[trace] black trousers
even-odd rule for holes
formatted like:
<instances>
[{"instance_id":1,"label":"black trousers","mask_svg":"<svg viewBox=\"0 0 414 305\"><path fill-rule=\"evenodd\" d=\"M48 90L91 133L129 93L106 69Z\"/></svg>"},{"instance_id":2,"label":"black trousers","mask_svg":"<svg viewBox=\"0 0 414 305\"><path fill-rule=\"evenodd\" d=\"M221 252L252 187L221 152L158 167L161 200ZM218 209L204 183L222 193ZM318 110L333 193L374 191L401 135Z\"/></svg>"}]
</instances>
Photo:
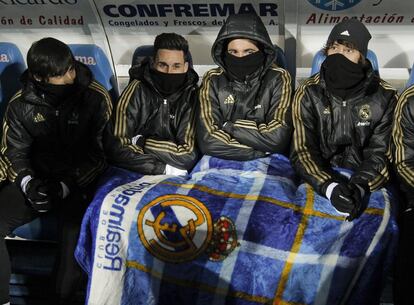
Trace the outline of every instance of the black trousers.
<instances>
[{"instance_id":1,"label":"black trousers","mask_svg":"<svg viewBox=\"0 0 414 305\"><path fill-rule=\"evenodd\" d=\"M54 282L56 286L50 294L55 294L57 298L64 300L70 299L78 287L82 272L74 257L74 252L77 242L82 218L91 197L85 193L79 192L73 192L64 200L53 203L53 208L50 213L57 213L59 234L58 243L58 253L54 273ZM19 188L13 184L7 184L0 189L0 304L9 302L9 283L11 272L10 261L9 256L4 238L12 232L16 228L38 217L41 214L32 209L25 199L24 195Z\"/></svg>"},{"instance_id":2,"label":"black trousers","mask_svg":"<svg viewBox=\"0 0 414 305\"><path fill-rule=\"evenodd\" d=\"M410 305L414 304L413 294L414 262L414 210L408 212L402 213L400 221L400 235L396 265L396 270L394 288L394 305Z\"/></svg>"}]
</instances>

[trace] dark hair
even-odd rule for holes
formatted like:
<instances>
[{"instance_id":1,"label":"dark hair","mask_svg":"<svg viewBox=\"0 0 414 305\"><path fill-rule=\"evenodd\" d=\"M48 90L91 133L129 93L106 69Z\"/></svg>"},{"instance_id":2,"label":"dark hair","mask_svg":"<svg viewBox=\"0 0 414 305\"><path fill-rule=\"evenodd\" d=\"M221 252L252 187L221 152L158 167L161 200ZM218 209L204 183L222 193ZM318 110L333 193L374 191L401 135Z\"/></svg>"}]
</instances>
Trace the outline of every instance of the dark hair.
<instances>
[{"instance_id":1,"label":"dark hair","mask_svg":"<svg viewBox=\"0 0 414 305\"><path fill-rule=\"evenodd\" d=\"M224 47L222 51L223 53L227 52L228 46L229 45L231 41L238 39L243 39L247 40L256 46L259 50L263 51L264 49L264 48L263 44L258 41L254 40L250 38L242 37L233 37L228 39L227 39L224 44Z\"/></svg>"},{"instance_id":2,"label":"dark hair","mask_svg":"<svg viewBox=\"0 0 414 305\"><path fill-rule=\"evenodd\" d=\"M188 62L189 60L189 48L187 40L183 37L182 36L175 33L164 33L157 35L154 42L154 59L159 49L163 49L183 51L185 61Z\"/></svg>"},{"instance_id":3,"label":"dark hair","mask_svg":"<svg viewBox=\"0 0 414 305\"><path fill-rule=\"evenodd\" d=\"M234 40L238 39L242 39L247 40L251 43L255 45L258 49L263 48L263 45L258 41L254 40L250 38L242 37L233 37L228 39L227 39L225 43L225 46L227 50L228 44Z\"/></svg>"},{"instance_id":4,"label":"dark hair","mask_svg":"<svg viewBox=\"0 0 414 305\"><path fill-rule=\"evenodd\" d=\"M326 57L328 54L328 50L336 43L343 45L348 48L358 50L356 46L356 45L351 42L344 40L336 40L338 41L333 41L326 44L322 50L323 53ZM364 55L360 51L361 57L360 55L359 63L361 63L364 67L366 64L366 59Z\"/></svg>"},{"instance_id":5,"label":"dark hair","mask_svg":"<svg viewBox=\"0 0 414 305\"><path fill-rule=\"evenodd\" d=\"M61 76L65 74L69 69L73 67L75 60L70 48L64 43L56 39L49 37L47 37L33 43L27 54L27 63L29 72L34 76L45 82L51 77Z\"/></svg>"}]
</instances>

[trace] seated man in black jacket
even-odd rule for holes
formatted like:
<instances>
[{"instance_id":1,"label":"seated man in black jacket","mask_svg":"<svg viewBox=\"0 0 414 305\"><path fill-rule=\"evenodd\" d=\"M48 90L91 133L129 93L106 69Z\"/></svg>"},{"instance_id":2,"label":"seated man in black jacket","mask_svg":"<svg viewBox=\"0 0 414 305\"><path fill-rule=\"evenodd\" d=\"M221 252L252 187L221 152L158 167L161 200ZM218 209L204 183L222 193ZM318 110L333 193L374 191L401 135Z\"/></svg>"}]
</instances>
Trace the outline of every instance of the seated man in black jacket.
<instances>
[{"instance_id":1,"label":"seated man in black jacket","mask_svg":"<svg viewBox=\"0 0 414 305\"><path fill-rule=\"evenodd\" d=\"M197 90L198 75L189 65L188 59L189 55L188 43L183 37L174 33L164 33L157 36L154 43L154 58L146 58L140 65L132 67L129 72L131 78L130 83L123 92L117 104L116 111L105 138L105 148L111 163L117 166L144 174L163 174L182 175L194 166L197 160L197 153L195 144L194 115L194 102Z\"/></svg>"},{"instance_id":2,"label":"seated man in black jacket","mask_svg":"<svg viewBox=\"0 0 414 305\"><path fill-rule=\"evenodd\" d=\"M105 161L102 142L102 135L111 114L111 102L107 91L99 84L93 80L91 72L86 66L76 61L68 46L61 41L51 38L45 38L33 43L27 54L28 69L22 76L23 88L11 99L4 117L1 151L5 160L2 164L0 172L7 170L10 183L5 185L0 191L0 304L8 303L9 299L9 291L10 263L4 238L17 227L34 219L42 213L52 210L58 214L59 232L59 249L55 283L57 300L52 300L53 304L72 304L71 298L77 287L81 271L74 258L74 252L84 212L95 191L94 185L98 176L105 168Z\"/></svg>"},{"instance_id":3,"label":"seated man in black jacket","mask_svg":"<svg viewBox=\"0 0 414 305\"><path fill-rule=\"evenodd\" d=\"M379 78L366 57L371 36L367 28L357 19L350 19L337 24L330 33L324 51L327 56L321 67L320 73L315 74L296 90L293 105L293 120L294 128L293 149L291 155L291 162L297 173L321 195L327 197L338 212L348 215L350 220L360 215L371 192L383 187L389 179L389 162L392 119L396 101L396 90ZM349 179L336 171L334 167L349 169L353 172Z\"/></svg>"},{"instance_id":4,"label":"seated man in black jacket","mask_svg":"<svg viewBox=\"0 0 414 305\"><path fill-rule=\"evenodd\" d=\"M0 156L0 190L2 185L7 178L7 165L5 161L3 159L1 155Z\"/></svg>"},{"instance_id":5,"label":"seated man in black jacket","mask_svg":"<svg viewBox=\"0 0 414 305\"><path fill-rule=\"evenodd\" d=\"M213 59L219 67L208 71L204 77L199 96L199 112L197 124L197 133L198 143L201 151L206 154L226 159L247 160L263 157L271 153L278 153L287 154L292 133L291 118L291 78L287 71L274 65L276 57L276 51L262 21L258 16L249 14L230 15L221 29L211 51Z\"/></svg>"},{"instance_id":6,"label":"seated man in black jacket","mask_svg":"<svg viewBox=\"0 0 414 305\"><path fill-rule=\"evenodd\" d=\"M394 298L394 305L408 305L413 303L412 288L412 278L414 271L414 252L413 248L414 238L414 137L414 85L411 85L402 92L398 101L394 115L393 138L395 146L394 152L395 168L400 184L400 189L403 191L400 209L401 213L400 217L399 236L400 237L396 267Z\"/></svg>"}]
</instances>

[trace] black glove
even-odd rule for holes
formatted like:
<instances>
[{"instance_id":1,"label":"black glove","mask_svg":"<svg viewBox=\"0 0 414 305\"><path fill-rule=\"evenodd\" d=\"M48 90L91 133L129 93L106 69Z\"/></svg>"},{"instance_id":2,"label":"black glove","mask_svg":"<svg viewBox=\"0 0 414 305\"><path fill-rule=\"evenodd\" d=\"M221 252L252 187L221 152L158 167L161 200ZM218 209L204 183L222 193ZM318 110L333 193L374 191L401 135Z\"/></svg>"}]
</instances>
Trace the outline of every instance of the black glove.
<instances>
[{"instance_id":1,"label":"black glove","mask_svg":"<svg viewBox=\"0 0 414 305\"><path fill-rule=\"evenodd\" d=\"M33 209L39 212L46 212L50 210L52 206L50 198L48 195L48 188L45 180L34 178L28 182L25 190L25 194L28 201Z\"/></svg>"},{"instance_id":2,"label":"black glove","mask_svg":"<svg viewBox=\"0 0 414 305\"><path fill-rule=\"evenodd\" d=\"M363 209L365 202L364 197L365 199L365 195L369 194L369 187L362 184L352 183L352 182L348 184L348 186L352 191L352 196L354 203L354 210L352 211L347 219L348 220L350 221L358 217L361 213Z\"/></svg>"},{"instance_id":3,"label":"black glove","mask_svg":"<svg viewBox=\"0 0 414 305\"><path fill-rule=\"evenodd\" d=\"M407 213L410 212L411 214L412 210L414 213L414 199L412 198L410 198L402 197L405 198L405 205L403 209L403 213Z\"/></svg>"},{"instance_id":4,"label":"black glove","mask_svg":"<svg viewBox=\"0 0 414 305\"><path fill-rule=\"evenodd\" d=\"M46 183L47 190L46 191L48 195L49 198L53 201L64 198L63 197L63 189L61 184L59 181L51 180L47 180Z\"/></svg>"},{"instance_id":5,"label":"black glove","mask_svg":"<svg viewBox=\"0 0 414 305\"><path fill-rule=\"evenodd\" d=\"M222 126L222 130L231 135L232 137L233 127L233 123L231 121L227 121L225 122L224 122Z\"/></svg>"},{"instance_id":6,"label":"black glove","mask_svg":"<svg viewBox=\"0 0 414 305\"><path fill-rule=\"evenodd\" d=\"M355 206L353 196L353 192L348 186L346 183L341 183L334 187L331 195L330 200L332 204L338 211L351 214Z\"/></svg>"},{"instance_id":7,"label":"black glove","mask_svg":"<svg viewBox=\"0 0 414 305\"><path fill-rule=\"evenodd\" d=\"M407 206L403 212L401 216L401 223L400 227L401 231L401 237L405 239L409 238L411 244L414 239L414 201L412 200L408 200Z\"/></svg>"}]
</instances>

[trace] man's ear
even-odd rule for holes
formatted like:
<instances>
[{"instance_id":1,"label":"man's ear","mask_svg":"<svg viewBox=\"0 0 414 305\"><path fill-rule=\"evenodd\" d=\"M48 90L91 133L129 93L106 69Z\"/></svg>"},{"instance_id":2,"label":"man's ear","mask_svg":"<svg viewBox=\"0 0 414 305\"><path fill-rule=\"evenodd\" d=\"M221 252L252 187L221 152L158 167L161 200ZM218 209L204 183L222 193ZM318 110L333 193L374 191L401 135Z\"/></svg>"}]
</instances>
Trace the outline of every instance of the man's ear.
<instances>
[{"instance_id":1,"label":"man's ear","mask_svg":"<svg viewBox=\"0 0 414 305\"><path fill-rule=\"evenodd\" d=\"M184 67L184 72L185 74L188 70L189 64L186 60Z\"/></svg>"}]
</instances>

